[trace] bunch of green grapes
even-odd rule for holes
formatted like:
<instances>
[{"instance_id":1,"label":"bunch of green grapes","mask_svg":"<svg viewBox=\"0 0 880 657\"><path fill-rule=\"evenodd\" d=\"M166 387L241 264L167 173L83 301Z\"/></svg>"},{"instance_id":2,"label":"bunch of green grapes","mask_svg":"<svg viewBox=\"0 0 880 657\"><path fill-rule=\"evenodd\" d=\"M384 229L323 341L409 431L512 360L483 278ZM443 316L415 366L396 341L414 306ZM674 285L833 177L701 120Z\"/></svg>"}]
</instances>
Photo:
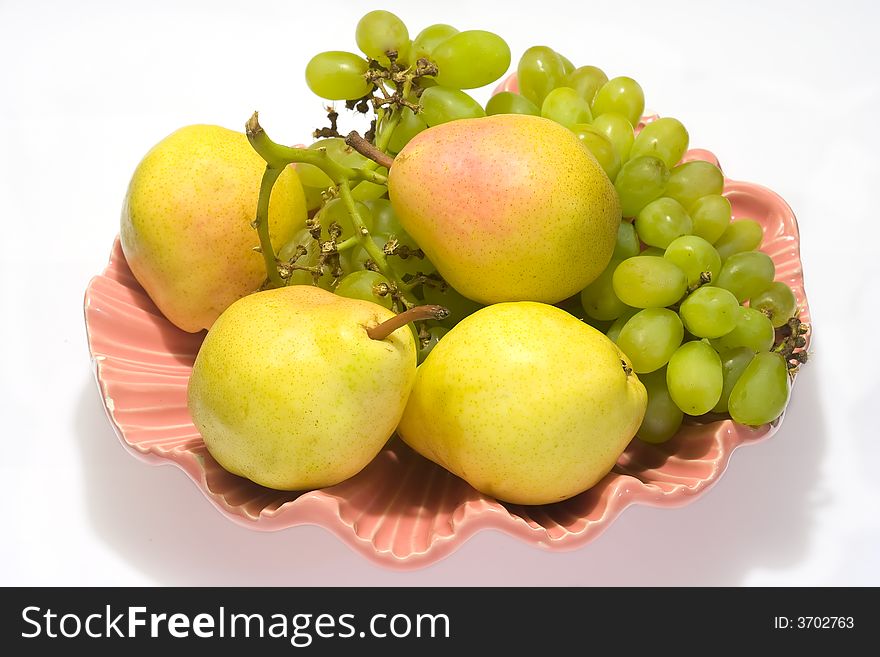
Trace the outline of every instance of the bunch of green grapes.
<instances>
[{"instance_id":1,"label":"bunch of green grapes","mask_svg":"<svg viewBox=\"0 0 880 657\"><path fill-rule=\"evenodd\" d=\"M806 357L796 350L805 344L795 295L786 282L776 281L773 259L759 250L764 235L760 223L744 217L732 221L730 205L719 184L708 193L691 200L663 195L645 205L632 222L622 220L613 256L603 274L580 293L580 302L588 322L604 330L631 359L633 368L648 390L648 409L637 435L646 442L662 442L674 436L685 417L724 412L741 424L760 425L777 419L787 405L790 388L789 370Z\"/></svg>"}]
</instances>

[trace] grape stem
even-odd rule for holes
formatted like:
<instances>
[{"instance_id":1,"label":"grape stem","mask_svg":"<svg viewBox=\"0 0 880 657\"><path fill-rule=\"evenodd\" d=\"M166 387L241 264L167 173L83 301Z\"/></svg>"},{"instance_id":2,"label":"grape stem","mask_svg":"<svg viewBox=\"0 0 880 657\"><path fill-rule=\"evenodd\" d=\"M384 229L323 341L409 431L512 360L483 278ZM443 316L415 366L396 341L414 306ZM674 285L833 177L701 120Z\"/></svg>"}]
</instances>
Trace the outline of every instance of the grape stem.
<instances>
[{"instance_id":1,"label":"grape stem","mask_svg":"<svg viewBox=\"0 0 880 657\"><path fill-rule=\"evenodd\" d=\"M365 139L356 131L351 131L345 138L345 143L352 148L369 159L375 162L380 166L390 169L394 160L391 156L387 154Z\"/></svg>"},{"instance_id":2,"label":"grape stem","mask_svg":"<svg viewBox=\"0 0 880 657\"><path fill-rule=\"evenodd\" d=\"M371 339L380 341L385 339L395 331L404 326L408 323L418 321L430 319L441 320L449 316L449 310L443 306L435 305L419 305L411 308L377 325L367 329L367 334Z\"/></svg>"}]
</instances>

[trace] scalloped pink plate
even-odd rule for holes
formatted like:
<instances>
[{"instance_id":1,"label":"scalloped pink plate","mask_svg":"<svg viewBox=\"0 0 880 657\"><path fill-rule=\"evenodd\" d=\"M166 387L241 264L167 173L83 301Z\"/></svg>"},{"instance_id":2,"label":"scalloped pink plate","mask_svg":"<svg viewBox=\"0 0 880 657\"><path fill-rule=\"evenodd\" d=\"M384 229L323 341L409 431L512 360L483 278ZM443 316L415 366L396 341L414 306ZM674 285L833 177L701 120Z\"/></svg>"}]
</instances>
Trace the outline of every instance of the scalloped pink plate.
<instances>
[{"instance_id":1,"label":"scalloped pink plate","mask_svg":"<svg viewBox=\"0 0 880 657\"><path fill-rule=\"evenodd\" d=\"M419 568L447 556L478 531L493 528L546 550L572 550L596 538L631 504L673 507L692 501L720 479L735 448L770 437L782 420L757 428L744 427L729 420L703 424L686 424L670 442L653 446L634 439L610 474L589 490L564 502L543 506L523 506L499 503L411 450L397 438L392 438L377 458L355 477L329 488L307 492L283 492L267 489L223 470L209 454L188 413L186 391L191 368L204 335L181 332L163 317L128 269L117 238L105 271L91 280L85 294L85 318L90 352L106 412L123 445L134 455L154 464L172 464L181 468L222 514L241 525L258 530L279 530L307 524L323 526L369 560L397 569ZM803 322L811 321L803 287L796 216L779 195L758 185L726 179L725 195L730 199L735 218L749 217L761 222L766 233L762 249L776 262L776 278L790 284L799 302ZM709 151L690 150L684 158L717 161Z\"/></svg>"}]
</instances>

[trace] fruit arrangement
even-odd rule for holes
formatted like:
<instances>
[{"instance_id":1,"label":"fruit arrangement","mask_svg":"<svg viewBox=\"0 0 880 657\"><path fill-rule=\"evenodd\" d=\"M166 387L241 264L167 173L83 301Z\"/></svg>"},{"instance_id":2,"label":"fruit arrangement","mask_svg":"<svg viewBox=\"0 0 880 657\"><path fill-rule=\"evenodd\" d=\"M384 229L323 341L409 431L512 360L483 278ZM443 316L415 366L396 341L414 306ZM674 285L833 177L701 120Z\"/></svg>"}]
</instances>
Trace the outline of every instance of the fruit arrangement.
<instances>
[{"instance_id":1,"label":"fruit arrangement","mask_svg":"<svg viewBox=\"0 0 880 657\"><path fill-rule=\"evenodd\" d=\"M306 82L318 96L372 119L366 134L341 131L335 105L309 146L291 147L272 141L254 113L241 133L214 126L187 126L158 143L135 170L123 209L120 243L130 271L168 321L201 340L187 385L188 410L210 455L227 471L274 490L305 491L341 485L372 464L394 433L412 449L487 496L512 505L547 505L576 497L605 480L630 445L669 442L690 426L727 419L742 427L763 427L782 416L809 337L794 290L778 277L772 257L761 251L764 230L760 222L733 214L721 169L713 162L688 158L688 132L674 117L643 119L644 93L635 79L608 76L596 66L577 66L545 45L523 52L512 77L483 106L466 91L498 82L512 63L510 49L498 34L437 24L411 38L403 21L386 11L371 11L357 23L356 41L363 54L334 51L317 54L305 67Z\"/></svg>"}]
</instances>

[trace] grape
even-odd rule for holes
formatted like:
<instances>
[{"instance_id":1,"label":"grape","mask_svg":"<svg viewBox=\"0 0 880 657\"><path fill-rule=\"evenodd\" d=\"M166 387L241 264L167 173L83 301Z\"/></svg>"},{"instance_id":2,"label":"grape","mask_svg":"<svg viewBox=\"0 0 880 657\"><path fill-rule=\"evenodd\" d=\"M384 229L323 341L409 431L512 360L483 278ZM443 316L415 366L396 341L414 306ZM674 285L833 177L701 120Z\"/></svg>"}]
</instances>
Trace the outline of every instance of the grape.
<instances>
[{"instance_id":1,"label":"grape","mask_svg":"<svg viewBox=\"0 0 880 657\"><path fill-rule=\"evenodd\" d=\"M344 239L355 235L355 230L351 215L342 199L333 199L326 203L319 213L318 218L322 227L322 233L325 237L329 237L329 232L330 226L334 223L338 225L342 231L341 236L337 241L340 241ZM362 221L367 225L368 229L372 227L372 216L367 206L362 203L356 203L355 207Z\"/></svg>"},{"instance_id":2,"label":"grape","mask_svg":"<svg viewBox=\"0 0 880 657\"><path fill-rule=\"evenodd\" d=\"M602 320L613 320L620 316L627 307L615 294L612 283L613 273L620 261L612 260L603 272L581 292L580 299L584 312L592 318Z\"/></svg>"},{"instance_id":3,"label":"grape","mask_svg":"<svg viewBox=\"0 0 880 657\"><path fill-rule=\"evenodd\" d=\"M649 156L641 156L627 161L621 168L615 180L615 186L621 201L622 213L623 217L634 217L650 202L663 195L670 175L668 170L664 163L657 158Z\"/></svg>"},{"instance_id":4,"label":"grape","mask_svg":"<svg viewBox=\"0 0 880 657\"><path fill-rule=\"evenodd\" d=\"M739 304L733 294L724 289L707 285L699 288L690 294L681 304L679 310L682 322L689 332L695 336L702 338L718 338L730 332L736 327L739 314Z\"/></svg>"},{"instance_id":5,"label":"grape","mask_svg":"<svg viewBox=\"0 0 880 657\"><path fill-rule=\"evenodd\" d=\"M564 63L561 57L549 47L543 46L534 46L527 49L519 60L517 70L517 78L521 94L540 107L548 93L555 88L563 84L566 76Z\"/></svg>"},{"instance_id":6,"label":"grape","mask_svg":"<svg viewBox=\"0 0 880 657\"><path fill-rule=\"evenodd\" d=\"M734 254L753 250L759 247L763 239L763 230L759 222L749 219L739 219L730 223L715 243L716 249L723 260Z\"/></svg>"},{"instance_id":7,"label":"grape","mask_svg":"<svg viewBox=\"0 0 880 657\"><path fill-rule=\"evenodd\" d=\"M452 36L458 33L458 30L450 25L444 24L433 24L422 30L415 38L412 43L413 62L421 58L430 59L433 50L441 43Z\"/></svg>"},{"instance_id":8,"label":"grape","mask_svg":"<svg viewBox=\"0 0 880 657\"><path fill-rule=\"evenodd\" d=\"M620 158L611 142L591 125L587 124L576 124L569 127L573 132L590 151L597 160L611 181L615 180L621 165Z\"/></svg>"},{"instance_id":9,"label":"grape","mask_svg":"<svg viewBox=\"0 0 880 657\"><path fill-rule=\"evenodd\" d=\"M769 319L762 313L754 308L740 306L737 312L737 320L733 330L722 336L710 342L719 351L744 347L750 349L752 353L766 351L772 348L775 338L775 332Z\"/></svg>"},{"instance_id":10,"label":"grape","mask_svg":"<svg viewBox=\"0 0 880 657\"><path fill-rule=\"evenodd\" d=\"M773 281L775 274L775 267L771 258L762 252L752 251L747 251L740 253L736 253L727 258L724 262L718 277L714 284L732 292L740 303L766 290Z\"/></svg>"},{"instance_id":11,"label":"grape","mask_svg":"<svg viewBox=\"0 0 880 657\"><path fill-rule=\"evenodd\" d=\"M774 328L778 328L786 324L789 318L796 316L797 312L797 301L793 292L789 286L783 282L775 281L767 289L750 299L750 307L763 313L769 318Z\"/></svg>"},{"instance_id":12,"label":"grape","mask_svg":"<svg viewBox=\"0 0 880 657\"><path fill-rule=\"evenodd\" d=\"M575 124L588 123L593 119L588 104L574 89L567 87L558 87L546 95L541 107L541 116L550 119L570 128Z\"/></svg>"},{"instance_id":13,"label":"grape","mask_svg":"<svg viewBox=\"0 0 880 657\"><path fill-rule=\"evenodd\" d=\"M447 285L442 289L436 286L424 285L424 300L426 304L434 304L443 306L449 310L449 316L440 322L440 325L450 329L467 316L482 308L482 304L471 300L465 297L452 287Z\"/></svg>"},{"instance_id":14,"label":"grape","mask_svg":"<svg viewBox=\"0 0 880 657\"><path fill-rule=\"evenodd\" d=\"M644 109L644 94L640 85L632 78L621 76L610 80L599 88L593 101L593 114L597 116L610 112L614 112L623 115L633 125L638 124Z\"/></svg>"},{"instance_id":15,"label":"grape","mask_svg":"<svg viewBox=\"0 0 880 657\"><path fill-rule=\"evenodd\" d=\"M664 307L675 303L684 295L687 285L684 273L674 264L662 257L640 255L623 261L615 270L612 278L614 293L627 305L639 308Z\"/></svg>"},{"instance_id":16,"label":"grape","mask_svg":"<svg viewBox=\"0 0 880 657\"><path fill-rule=\"evenodd\" d=\"M379 63L387 66L389 62L386 52L396 51L401 59L405 61L410 46L409 33L404 23L395 15L390 12L382 10L375 10L368 13L361 18L356 27L356 41L358 46L367 57L379 61Z\"/></svg>"},{"instance_id":17,"label":"grape","mask_svg":"<svg viewBox=\"0 0 880 657\"><path fill-rule=\"evenodd\" d=\"M318 241L313 238L306 227L296 232L291 240L280 249L278 254L279 260L286 262L296 256L298 245L305 248L306 254L296 259L295 264L301 266L316 267L319 261L320 251ZM297 284L314 285L314 279L312 272L296 268L289 279L289 284ZM318 286L327 290L331 290L335 279L330 266L324 266L323 271L318 281ZM344 252L340 256L340 265L344 271L350 270L350 265Z\"/></svg>"},{"instance_id":18,"label":"grape","mask_svg":"<svg viewBox=\"0 0 880 657\"><path fill-rule=\"evenodd\" d=\"M388 144L389 150L395 153L399 153L403 148L414 136L427 128L427 126L421 115L416 115L409 107L404 107L401 112L400 119L392 134Z\"/></svg>"},{"instance_id":19,"label":"grape","mask_svg":"<svg viewBox=\"0 0 880 657\"><path fill-rule=\"evenodd\" d=\"M329 51L317 54L308 62L305 73L307 85L316 95L329 100L341 100L358 99L368 94L374 86L364 78L368 65L366 60L353 53L340 51Z\"/></svg>"},{"instance_id":20,"label":"grape","mask_svg":"<svg viewBox=\"0 0 880 657\"><path fill-rule=\"evenodd\" d=\"M367 181L360 181L352 190L352 196L355 200L362 201L377 199L387 194L387 186ZM387 169L383 167L376 168L377 173L387 176Z\"/></svg>"},{"instance_id":21,"label":"grape","mask_svg":"<svg viewBox=\"0 0 880 657\"><path fill-rule=\"evenodd\" d=\"M560 53L557 53L561 60L563 64L563 69L566 76L570 75L574 70L574 66L572 62L566 57Z\"/></svg>"},{"instance_id":22,"label":"grape","mask_svg":"<svg viewBox=\"0 0 880 657\"><path fill-rule=\"evenodd\" d=\"M788 401L790 392L790 382L786 364L782 355L774 352L763 352L755 355L733 387L728 402L728 410L733 420L742 424L757 426L773 421L781 415Z\"/></svg>"},{"instance_id":23,"label":"grape","mask_svg":"<svg viewBox=\"0 0 880 657\"><path fill-rule=\"evenodd\" d=\"M638 312L630 318L622 328L616 341L618 345L631 361L634 371L640 374L654 371L666 365L673 353L679 348L684 336L682 322L676 313L666 308L648 308Z\"/></svg>"},{"instance_id":24,"label":"grape","mask_svg":"<svg viewBox=\"0 0 880 657\"><path fill-rule=\"evenodd\" d=\"M599 68L592 66L583 66L571 71L567 76L565 81L565 85L574 89L591 107L596 94L601 86L605 84L608 80L607 75Z\"/></svg>"},{"instance_id":25,"label":"grape","mask_svg":"<svg viewBox=\"0 0 880 657\"><path fill-rule=\"evenodd\" d=\"M740 347L736 348L724 350L718 354L722 364L723 385L721 396L712 410L718 413L726 413L728 410L728 402L731 391L743 372L754 356L754 352L746 347Z\"/></svg>"},{"instance_id":26,"label":"grape","mask_svg":"<svg viewBox=\"0 0 880 657\"><path fill-rule=\"evenodd\" d=\"M469 118L475 118L485 116L485 112L479 103L466 93L460 90L438 85L426 89L421 96L421 102L423 109L421 115L427 125L431 127L454 120Z\"/></svg>"},{"instance_id":27,"label":"grape","mask_svg":"<svg viewBox=\"0 0 880 657\"><path fill-rule=\"evenodd\" d=\"M647 124L635 138L630 155L631 158L643 155L651 155L659 158L670 168L674 167L679 161L687 149L689 142L689 135L683 124L675 118L663 117Z\"/></svg>"},{"instance_id":28,"label":"grape","mask_svg":"<svg viewBox=\"0 0 880 657\"><path fill-rule=\"evenodd\" d=\"M419 364L424 361L442 337L448 333L448 329L439 325L433 325L426 328L429 334L429 338L426 344L423 345L417 336L418 354L418 362Z\"/></svg>"},{"instance_id":29,"label":"grape","mask_svg":"<svg viewBox=\"0 0 880 657\"><path fill-rule=\"evenodd\" d=\"M498 79L507 71L511 61L511 52L506 42L499 36L491 32L479 30L469 30L452 35L434 48L431 57L438 67L436 78L437 84L460 89L471 89L484 86Z\"/></svg>"},{"instance_id":30,"label":"grape","mask_svg":"<svg viewBox=\"0 0 880 657\"><path fill-rule=\"evenodd\" d=\"M390 284L387 278L377 272L366 270L359 270L348 274L340 280L335 290L336 294L345 297L373 302L390 309L393 302L392 296L387 292L387 288ZM381 294L382 286L385 286L386 293Z\"/></svg>"},{"instance_id":31,"label":"grape","mask_svg":"<svg viewBox=\"0 0 880 657\"><path fill-rule=\"evenodd\" d=\"M711 282L716 279L721 269L721 259L713 246L704 239L695 235L684 235L672 241L665 250L664 257L672 262L682 270L686 275L688 286L692 286L701 282L701 277L705 272L709 273Z\"/></svg>"},{"instance_id":32,"label":"grape","mask_svg":"<svg viewBox=\"0 0 880 657\"><path fill-rule=\"evenodd\" d=\"M308 148L312 150L324 149L329 157L334 161L344 166L355 168L362 168L369 160L346 144L342 138L329 138L319 140L311 144ZM321 189L325 189L334 183L321 168L310 164L296 163L297 170L304 185Z\"/></svg>"},{"instance_id":33,"label":"grape","mask_svg":"<svg viewBox=\"0 0 880 657\"><path fill-rule=\"evenodd\" d=\"M433 264L424 256L409 254L405 258L401 255L386 255L385 257L389 266L396 275L402 278L406 275L431 274L436 270ZM384 233L374 229L370 232L374 243L382 250L389 241L393 239L411 251L416 251L418 246L411 236L405 233L392 234ZM353 251L350 257L352 269L365 269L368 260L372 260L372 258L364 247L358 246Z\"/></svg>"},{"instance_id":34,"label":"grape","mask_svg":"<svg viewBox=\"0 0 880 657\"><path fill-rule=\"evenodd\" d=\"M612 260L622 260L639 255L640 249L640 244L634 226L629 222L621 221L618 231L617 239L612 256Z\"/></svg>"},{"instance_id":35,"label":"grape","mask_svg":"<svg viewBox=\"0 0 880 657\"><path fill-rule=\"evenodd\" d=\"M676 200L666 197L661 197L649 203L640 210L634 224L639 237L645 244L665 249L677 238L690 234L692 227L692 221L684 208Z\"/></svg>"},{"instance_id":36,"label":"grape","mask_svg":"<svg viewBox=\"0 0 880 657\"><path fill-rule=\"evenodd\" d=\"M372 216L372 225L369 229L385 234L399 236L408 235L399 220L389 199L376 199L363 204L369 209Z\"/></svg>"},{"instance_id":37,"label":"grape","mask_svg":"<svg viewBox=\"0 0 880 657\"><path fill-rule=\"evenodd\" d=\"M642 250L639 255L645 256L660 257L665 257L665 250L658 247L649 246Z\"/></svg>"},{"instance_id":38,"label":"grape","mask_svg":"<svg viewBox=\"0 0 880 657\"><path fill-rule=\"evenodd\" d=\"M719 239L731 221L731 208L730 201L725 197L719 194L709 194L698 199L691 205L689 213L693 222L693 234L700 237L713 244Z\"/></svg>"},{"instance_id":39,"label":"grape","mask_svg":"<svg viewBox=\"0 0 880 657\"><path fill-rule=\"evenodd\" d=\"M522 95L515 93L506 91L493 95L486 104L486 115L509 114L526 114L536 116L540 116L540 109L533 103Z\"/></svg>"},{"instance_id":40,"label":"grape","mask_svg":"<svg viewBox=\"0 0 880 657\"><path fill-rule=\"evenodd\" d=\"M645 442L656 444L666 442L677 432L683 421L683 413L671 398L666 382L666 368L639 375L639 381L645 386L647 393L647 405L645 415L636 434L638 438Z\"/></svg>"},{"instance_id":41,"label":"grape","mask_svg":"<svg viewBox=\"0 0 880 657\"><path fill-rule=\"evenodd\" d=\"M721 194L723 190L723 175L719 168L712 163L700 160L696 160L675 166L670 173L666 189L666 195L675 198L688 210L701 197L712 194L717 195Z\"/></svg>"},{"instance_id":42,"label":"grape","mask_svg":"<svg viewBox=\"0 0 880 657\"><path fill-rule=\"evenodd\" d=\"M702 341L690 341L680 346L671 357L667 366L666 378L670 395L675 403L684 413L695 416L709 412L719 400L723 389L723 375L720 357L710 345Z\"/></svg>"},{"instance_id":43,"label":"grape","mask_svg":"<svg viewBox=\"0 0 880 657\"><path fill-rule=\"evenodd\" d=\"M634 142L634 132L632 124L622 115L617 113L610 112L599 116L594 115L592 126L607 137L614 146L620 157L622 163L629 159L631 148Z\"/></svg>"},{"instance_id":44,"label":"grape","mask_svg":"<svg viewBox=\"0 0 880 657\"><path fill-rule=\"evenodd\" d=\"M632 316L641 310L637 308L632 308L628 306L626 310L616 319L611 323L606 332L606 336L611 340L616 343L622 329Z\"/></svg>"}]
</instances>

